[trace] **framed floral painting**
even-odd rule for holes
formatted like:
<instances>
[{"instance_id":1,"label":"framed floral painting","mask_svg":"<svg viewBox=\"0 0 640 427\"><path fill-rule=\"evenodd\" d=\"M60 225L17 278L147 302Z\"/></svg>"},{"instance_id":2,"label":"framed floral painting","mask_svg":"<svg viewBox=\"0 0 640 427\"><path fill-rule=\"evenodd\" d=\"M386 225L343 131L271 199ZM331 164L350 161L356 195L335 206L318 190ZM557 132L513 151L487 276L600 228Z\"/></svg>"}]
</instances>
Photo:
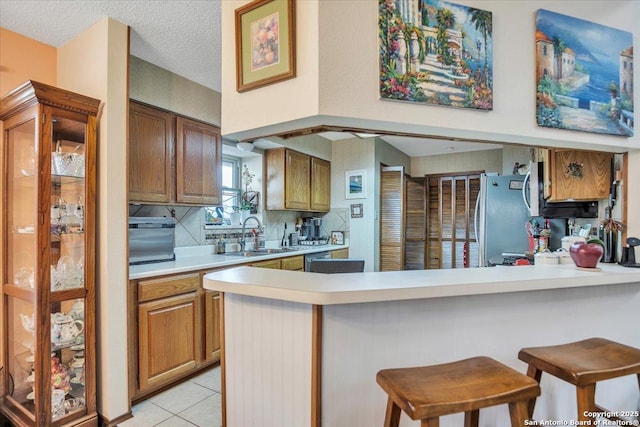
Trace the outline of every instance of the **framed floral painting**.
<instances>
[{"instance_id":1,"label":"framed floral painting","mask_svg":"<svg viewBox=\"0 0 640 427\"><path fill-rule=\"evenodd\" d=\"M236 50L236 86L238 92L243 92L292 78L296 77L295 40L295 0L256 0L235 10Z\"/></svg>"}]
</instances>

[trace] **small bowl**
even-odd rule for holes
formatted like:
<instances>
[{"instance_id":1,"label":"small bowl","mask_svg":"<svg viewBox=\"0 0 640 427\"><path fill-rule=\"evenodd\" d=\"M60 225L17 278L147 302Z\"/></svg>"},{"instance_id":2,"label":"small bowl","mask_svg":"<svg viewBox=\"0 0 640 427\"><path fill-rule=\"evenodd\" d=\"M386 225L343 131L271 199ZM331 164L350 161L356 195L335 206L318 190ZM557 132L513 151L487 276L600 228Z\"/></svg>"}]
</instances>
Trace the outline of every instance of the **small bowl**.
<instances>
[{"instance_id":1,"label":"small bowl","mask_svg":"<svg viewBox=\"0 0 640 427\"><path fill-rule=\"evenodd\" d=\"M73 398L65 400L64 405L65 411L68 413L78 410L84 407L85 405L85 400L81 398Z\"/></svg>"}]
</instances>

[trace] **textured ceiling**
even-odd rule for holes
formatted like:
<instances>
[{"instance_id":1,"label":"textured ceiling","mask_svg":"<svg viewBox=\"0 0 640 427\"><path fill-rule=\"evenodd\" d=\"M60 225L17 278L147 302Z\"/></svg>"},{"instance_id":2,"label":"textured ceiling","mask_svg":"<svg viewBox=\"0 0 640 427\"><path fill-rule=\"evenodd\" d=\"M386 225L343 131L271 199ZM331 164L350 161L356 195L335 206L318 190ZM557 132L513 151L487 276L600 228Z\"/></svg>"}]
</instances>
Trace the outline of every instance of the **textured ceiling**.
<instances>
[{"instance_id":1,"label":"textured ceiling","mask_svg":"<svg viewBox=\"0 0 640 427\"><path fill-rule=\"evenodd\" d=\"M66 0L57 1L27 0L0 0L0 26L33 39L55 47L60 46L105 17L110 17L131 27L131 54L219 92L221 63L220 34L220 0L199 0L195 1L177 0Z\"/></svg>"}]
</instances>

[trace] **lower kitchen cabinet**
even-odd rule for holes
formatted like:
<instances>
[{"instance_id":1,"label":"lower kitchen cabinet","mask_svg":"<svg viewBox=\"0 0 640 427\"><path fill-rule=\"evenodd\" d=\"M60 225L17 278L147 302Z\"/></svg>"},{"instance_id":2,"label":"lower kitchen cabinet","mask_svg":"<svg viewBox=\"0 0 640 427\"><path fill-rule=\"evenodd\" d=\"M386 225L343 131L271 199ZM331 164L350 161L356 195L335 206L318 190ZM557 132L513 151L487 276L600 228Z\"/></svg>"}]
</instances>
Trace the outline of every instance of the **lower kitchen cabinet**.
<instances>
[{"instance_id":1,"label":"lower kitchen cabinet","mask_svg":"<svg viewBox=\"0 0 640 427\"><path fill-rule=\"evenodd\" d=\"M343 248L345 249L340 249L332 251L331 252L331 258L334 259L348 259L349 257L349 249L347 248Z\"/></svg>"},{"instance_id":2,"label":"lower kitchen cabinet","mask_svg":"<svg viewBox=\"0 0 640 427\"><path fill-rule=\"evenodd\" d=\"M130 281L129 288L129 335L128 340L130 351L129 361L130 395L132 402L137 402L160 390L171 386L186 377L204 368L220 361L222 351L221 328L221 293L204 290L202 286L202 277L213 270L200 270L187 273L156 277ZM243 264L249 266L304 271L304 254Z\"/></svg>"},{"instance_id":3,"label":"lower kitchen cabinet","mask_svg":"<svg viewBox=\"0 0 640 427\"><path fill-rule=\"evenodd\" d=\"M248 264L248 266L254 267L274 269L290 270L299 271L304 271L304 256L302 255L295 256L275 259L259 261Z\"/></svg>"},{"instance_id":4,"label":"lower kitchen cabinet","mask_svg":"<svg viewBox=\"0 0 640 427\"><path fill-rule=\"evenodd\" d=\"M221 300L220 293L212 291L202 291L204 304L204 330L205 340L204 344L205 348L205 362L216 362L220 360L221 352L220 304Z\"/></svg>"},{"instance_id":5,"label":"lower kitchen cabinet","mask_svg":"<svg viewBox=\"0 0 640 427\"><path fill-rule=\"evenodd\" d=\"M300 255L301 256L296 256L284 258L281 259L281 269L283 270L304 271L304 256Z\"/></svg>"},{"instance_id":6,"label":"lower kitchen cabinet","mask_svg":"<svg viewBox=\"0 0 640 427\"><path fill-rule=\"evenodd\" d=\"M138 349L139 387L140 391L144 391L155 386L164 384L198 367L202 357L202 331L200 319L201 299L198 292L191 292L186 294L160 299L140 304L138 308Z\"/></svg>"},{"instance_id":7,"label":"lower kitchen cabinet","mask_svg":"<svg viewBox=\"0 0 640 427\"><path fill-rule=\"evenodd\" d=\"M197 371L220 360L221 351L220 328L220 293L202 290L201 272L191 273L132 281L130 285L131 323L129 344L133 354L130 358L130 392L132 401L137 401L160 389L164 388Z\"/></svg>"}]
</instances>

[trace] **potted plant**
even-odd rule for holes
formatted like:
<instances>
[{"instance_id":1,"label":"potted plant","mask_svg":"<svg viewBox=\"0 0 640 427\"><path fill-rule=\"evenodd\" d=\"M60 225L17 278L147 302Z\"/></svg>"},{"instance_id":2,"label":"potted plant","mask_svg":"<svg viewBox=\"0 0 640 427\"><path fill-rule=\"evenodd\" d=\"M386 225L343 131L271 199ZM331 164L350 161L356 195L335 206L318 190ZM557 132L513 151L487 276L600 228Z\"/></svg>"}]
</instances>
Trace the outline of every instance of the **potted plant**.
<instances>
[{"instance_id":1,"label":"potted plant","mask_svg":"<svg viewBox=\"0 0 640 427\"><path fill-rule=\"evenodd\" d=\"M604 245L604 254L602 262L611 263L617 262L617 241L618 233L623 230L623 226L622 222L605 215L605 219L601 222L602 238Z\"/></svg>"},{"instance_id":2,"label":"potted plant","mask_svg":"<svg viewBox=\"0 0 640 427\"><path fill-rule=\"evenodd\" d=\"M252 182L255 175L250 172L246 164L243 166L242 179L244 186L245 190L242 195L240 204L239 209L242 215L243 220L247 218L250 213L256 213L256 210L254 208L257 204L253 203L256 193L252 191L250 186Z\"/></svg>"}]
</instances>

